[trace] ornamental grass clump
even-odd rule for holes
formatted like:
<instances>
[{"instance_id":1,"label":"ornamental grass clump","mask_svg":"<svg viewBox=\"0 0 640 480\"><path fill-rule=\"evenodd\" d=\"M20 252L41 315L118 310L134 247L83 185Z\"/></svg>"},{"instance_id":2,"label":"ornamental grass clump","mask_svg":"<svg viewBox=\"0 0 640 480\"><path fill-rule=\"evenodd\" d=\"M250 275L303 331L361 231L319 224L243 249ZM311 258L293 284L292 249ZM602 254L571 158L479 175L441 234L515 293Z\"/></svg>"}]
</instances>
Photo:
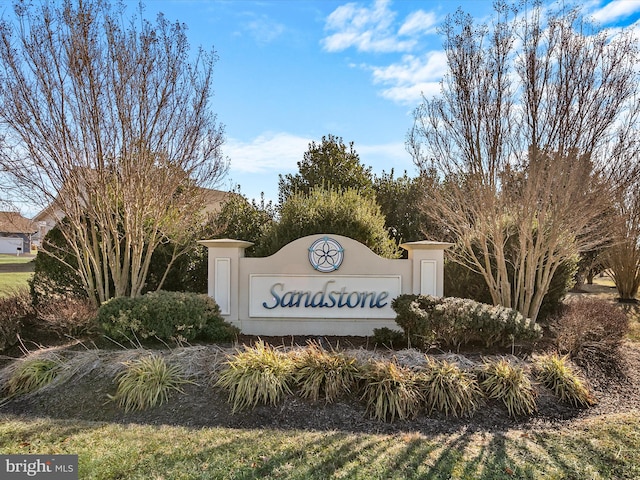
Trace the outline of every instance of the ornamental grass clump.
<instances>
[{"instance_id":1,"label":"ornamental grass clump","mask_svg":"<svg viewBox=\"0 0 640 480\"><path fill-rule=\"evenodd\" d=\"M447 416L452 415L456 417L463 416L471 416L482 401L483 395L474 374L463 370L456 364L445 360L441 361L433 360L427 357L428 364L425 370L420 376L420 386L424 399L427 413L431 414L434 410L443 413Z\"/></svg>"},{"instance_id":2,"label":"ornamental grass clump","mask_svg":"<svg viewBox=\"0 0 640 480\"><path fill-rule=\"evenodd\" d=\"M340 395L351 392L358 378L358 368L356 359L340 352L327 351L316 343L311 343L295 358L296 366L295 378L301 397L317 401L322 395L326 403L333 403Z\"/></svg>"},{"instance_id":3,"label":"ornamental grass clump","mask_svg":"<svg viewBox=\"0 0 640 480\"><path fill-rule=\"evenodd\" d=\"M362 398L366 403L367 410L373 418L384 421L398 419L403 420L416 417L420 411L422 402L422 395L420 391L417 374L408 368L399 365L392 361L372 361L362 367L361 378L364 383L364 391Z\"/></svg>"},{"instance_id":4,"label":"ornamental grass clump","mask_svg":"<svg viewBox=\"0 0 640 480\"><path fill-rule=\"evenodd\" d=\"M506 407L510 416L530 415L537 409L536 402L536 393L532 383L523 368L513 364L504 358L499 360L485 363L478 372L478 376L480 379L480 387L488 398L502 401Z\"/></svg>"},{"instance_id":5,"label":"ornamental grass clump","mask_svg":"<svg viewBox=\"0 0 640 480\"><path fill-rule=\"evenodd\" d=\"M295 381L294 376L296 364L293 356L280 351L260 340L252 347L244 346L244 351L239 352L229 358L220 374L216 385L230 391L228 400L232 405L233 414L248 407L254 408L258 403L276 405L284 395L292 393L291 387Z\"/></svg>"},{"instance_id":6,"label":"ornamental grass clump","mask_svg":"<svg viewBox=\"0 0 640 480\"><path fill-rule=\"evenodd\" d=\"M168 365L162 357L153 354L125 363L125 370L118 374L115 380L118 385L115 396L110 398L118 403L126 412L151 408L161 404L168 400L169 391L173 390L184 393L180 385L190 382L184 378L180 368L176 365Z\"/></svg>"},{"instance_id":7,"label":"ornamental grass clump","mask_svg":"<svg viewBox=\"0 0 640 480\"><path fill-rule=\"evenodd\" d=\"M595 404L596 400L586 383L570 365L567 356L563 357L554 354L540 357L536 363L536 377L539 382L550 390L558 397L560 401L569 403L577 407L587 407Z\"/></svg>"},{"instance_id":8,"label":"ornamental grass clump","mask_svg":"<svg viewBox=\"0 0 640 480\"><path fill-rule=\"evenodd\" d=\"M51 383L58 375L62 369L62 361L57 358L28 358L24 360L19 360L19 364L8 380L5 387L8 396L14 396L33 392Z\"/></svg>"}]
</instances>

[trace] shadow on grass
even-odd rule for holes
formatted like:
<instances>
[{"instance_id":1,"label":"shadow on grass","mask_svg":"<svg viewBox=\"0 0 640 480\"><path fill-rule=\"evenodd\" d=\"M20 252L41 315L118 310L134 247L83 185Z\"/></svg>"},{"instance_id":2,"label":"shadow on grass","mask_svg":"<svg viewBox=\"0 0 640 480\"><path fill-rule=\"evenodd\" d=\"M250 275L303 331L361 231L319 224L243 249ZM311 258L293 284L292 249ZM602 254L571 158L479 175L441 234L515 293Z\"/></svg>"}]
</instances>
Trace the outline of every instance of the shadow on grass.
<instances>
[{"instance_id":1,"label":"shadow on grass","mask_svg":"<svg viewBox=\"0 0 640 480\"><path fill-rule=\"evenodd\" d=\"M463 431L455 434L426 436L413 432L392 435L342 432L263 429L196 428L85 422L7 417L0 419L0 453L79 453L81 478L144 478L317 479L339 478L356 479L455 479L494 480L554 478L638 478L640 433L635 423L624 417L614 422L603 421L583 429L558 432L528 433L524 432L494 433Z\"/></svg>"}]
</instances>

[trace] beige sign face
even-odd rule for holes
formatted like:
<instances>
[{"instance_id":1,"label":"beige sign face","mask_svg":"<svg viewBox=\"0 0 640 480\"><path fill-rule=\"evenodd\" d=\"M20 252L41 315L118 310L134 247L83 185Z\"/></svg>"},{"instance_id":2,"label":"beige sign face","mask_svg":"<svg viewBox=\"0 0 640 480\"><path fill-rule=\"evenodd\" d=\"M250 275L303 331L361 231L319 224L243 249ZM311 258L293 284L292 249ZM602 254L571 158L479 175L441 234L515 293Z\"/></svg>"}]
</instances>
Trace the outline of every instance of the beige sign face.
<instances>
[{"instance_id":1,"label":"beige sign face","mask_svg":"<svg viewBox=\"0 0 640 480\"><path fill-rule=\"evenodd\" d=\"M270 275L254 274L250 276L250 301L249 316L271 318L392 318L396 315L391 307L391 301L401 293L401 275L366 276L360 275Z\"/></svg>"},{"instance_id":2,"label":"beige sign face","mask_svg":"<svg viewBox=\"0 0 640 480\"><path fill-rule=\"evenodd\" d=\"M234 239L213 239L199 242L208 247L209 263L208 293L217 301L224 319L239 327L246 335L346 335L369 336L378 328L398 329L395 319L397 314L391 307L392 300L404 293L443 295L443 252L450 244L426 241L413 242L402 245L408 252L407 259L392 259L382 258L360 242L344 236L328 233L311 235L293 241L269 257L244 257L244 250L252 243Z\"/></svg>"}]
</instances>

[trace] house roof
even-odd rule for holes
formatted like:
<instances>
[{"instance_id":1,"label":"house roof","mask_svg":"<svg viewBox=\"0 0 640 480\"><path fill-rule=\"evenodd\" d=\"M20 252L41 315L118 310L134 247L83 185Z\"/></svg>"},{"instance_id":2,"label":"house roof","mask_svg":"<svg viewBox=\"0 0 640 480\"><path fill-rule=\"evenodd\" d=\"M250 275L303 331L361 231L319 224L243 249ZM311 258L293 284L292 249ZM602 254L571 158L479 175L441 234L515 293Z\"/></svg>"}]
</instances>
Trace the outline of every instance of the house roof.
<instances>
[{"instance_id":1,"label":"house roof","mask_svg":"<svg viewBox=\"0 0 640 480\"><path fill-rule=\"evenodd\" d=\"M238 195L231 192L213 189L198 187L202 195L204 212L208 214L218 212L220 211L225 200L231 195ZM51 222L51 226L55 224L64 214L60 207L60 194L54 201L50 204L38 213L33 217L34 222L45 221Z\"/></svg>"},{"instance_id":2,"label":"house roof","mask_svg":"<svg viewBox=\"0 0 640 480\"><path fill-rule=\"evenodd\" d=\"M204 207L204 211L208 213L217 212L221 210L222 205L227 198L232 195L230 192L218 190L213 189L201 188L203 195Z\"/></svg>"},{"instance_id":3,"label":"house roof","mask_svg":"<svg viewBox=\"0 0 640 480\"><path fill-rule=\"evenodd\" d=\"M36 223L24 217L17 212L0 212L0 233L24 233L29 234L37 232L38 228Z\"/></svg>"}]
</instances>

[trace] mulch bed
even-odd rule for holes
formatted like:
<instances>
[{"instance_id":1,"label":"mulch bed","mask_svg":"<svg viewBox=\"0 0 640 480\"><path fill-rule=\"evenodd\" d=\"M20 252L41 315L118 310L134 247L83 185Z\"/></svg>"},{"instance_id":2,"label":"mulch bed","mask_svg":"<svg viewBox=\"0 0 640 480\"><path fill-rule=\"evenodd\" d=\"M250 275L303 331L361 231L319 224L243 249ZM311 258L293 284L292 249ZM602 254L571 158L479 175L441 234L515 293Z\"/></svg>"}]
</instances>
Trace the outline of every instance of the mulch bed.
<instances>
[{"instance_id":1,"label":"mulch bed","mask_svg":"<svg viewBox=\"0 0 640 480\"><path fill-rule=\"evenodd\" d=\"M413 431L425 434L449 433L459 431L505 431L511 429L536 429L571 424L580 420L607 414L626 413L640 410L640 348L635 344L627 344L622 347L623 368L619 375L614 377L607 373L589 372L589 380L595 391L599 403L588 409L580 409L561 404L551 395L543 392L538 399L538 412L530 417L514 419L508 417L504 408L496 403L489 403L481 408L470 418L454 418L437 415L421 415L415 420L386 423L370 418L361 402L354 396L344 398L334 404L314 403L292 395L276 406L259 406L252 410L233 414L225 392L201 379L184 387L184 394L172 393L168 403L147 411L124 413L108 396L115 394L114 369L132 351L112 350L86 350L81 344L71 348L75 353L96 356L89 371L57 386L53 386L41 392L7 401L0 405L0 414L111 422L179 425L191 427L270 428L382 433ZM325 346L356 351L371 350L370 340L362 337L311 338ZM211 372L218 368L227 353L232 353L234 349L211 346L197 346L192 349L164 350L165 355L189 355L191 351L200 355L215 355L216 361L210 363ZM273 344L288 347L307 344L309 337L278 337L264 339ZM375 354L393 356L401 353L376 350ZM254 341L256 337L244 337L240 340L247 345ZM467 352L468 357L475 357L471 352Z\"/></svg>"}]
</instances>

